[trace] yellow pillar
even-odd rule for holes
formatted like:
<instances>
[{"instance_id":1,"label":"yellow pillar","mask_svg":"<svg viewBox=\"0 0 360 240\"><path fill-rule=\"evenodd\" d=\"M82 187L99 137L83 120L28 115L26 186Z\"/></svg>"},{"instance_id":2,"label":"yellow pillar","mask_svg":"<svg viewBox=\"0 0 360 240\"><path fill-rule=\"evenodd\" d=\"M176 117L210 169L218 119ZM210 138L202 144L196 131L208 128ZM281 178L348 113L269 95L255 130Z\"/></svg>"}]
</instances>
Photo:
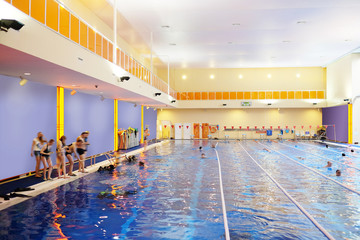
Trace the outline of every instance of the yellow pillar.
<instances>
[{"instance_id":1,"label":"yellow pillar","mask_svg":"<svg viewBox=\"0 0 360 240\"><path fill-rule=\"evenodd\" d=\"M58 139L62 136L64 135L64 88L62 87L57 87L57 126L56 139Z\"/></svg>"},{"instance_id":2,"label":"yellow pillar","mask_svg":"<svg viewBox=\"0 0 360 240\"><path fill-rule=\"evenodd\" d=\"M352 104L348 104L348 143L351 144L352 144L353 138L353 119L352 121L353 117L353 106Z\"/></svg>"},{"instance_id":3,"label":"yellow pillar","mask_svg":"<svg viewBox=\"0 0 360 240\"><path fill-rule=\"evenodd\" d=\"M116 99L114 99L114 151L118 150L118 100Z\"/></svg>"},{"instance_id":4,"label":"yellow pillar","mask_svg":"<svg viewBox=\"0 0 360 240\"><path fill-rule=\"evenodd\" d=\"M141 106L141 137L140 142L141 144L144 143L144 106Z\"/></svg>"}]
</instances>

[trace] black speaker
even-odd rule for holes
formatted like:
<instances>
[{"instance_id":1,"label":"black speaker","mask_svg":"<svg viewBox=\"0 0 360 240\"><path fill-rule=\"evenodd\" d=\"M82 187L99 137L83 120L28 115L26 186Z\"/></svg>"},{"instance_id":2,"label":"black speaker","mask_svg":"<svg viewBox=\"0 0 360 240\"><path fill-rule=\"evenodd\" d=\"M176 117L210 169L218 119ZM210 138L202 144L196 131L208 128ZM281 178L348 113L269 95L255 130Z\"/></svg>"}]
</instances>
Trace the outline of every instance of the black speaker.
<instances>
[{"instance_id":1,"label":"black speaker","mask_svg":"<svg viewBox=\"0 0 360 240\"><path fill-rule=\"evenodd\" d=\"M20 30L24 25L24 24L16 20L10 19L2 19L1 18L0 23L1 30L6 31L10 28L11 28L15 30Z\"/></svg>"}]
</instances>

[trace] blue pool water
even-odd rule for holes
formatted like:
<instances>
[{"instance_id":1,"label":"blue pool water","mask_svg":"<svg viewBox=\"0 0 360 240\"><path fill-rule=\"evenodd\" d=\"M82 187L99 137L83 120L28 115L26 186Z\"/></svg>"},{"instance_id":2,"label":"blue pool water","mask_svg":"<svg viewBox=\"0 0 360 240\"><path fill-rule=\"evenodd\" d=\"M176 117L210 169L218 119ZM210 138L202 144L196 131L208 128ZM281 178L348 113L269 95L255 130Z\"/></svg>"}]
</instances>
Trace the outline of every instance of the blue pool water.
<instances>
[{"instance_id":1,"label":"blue pool water","mask_svg":"<svg viewBox=\"0 0 360 240\"><path fill-rule=\"evenodd\" d=\"M146 163L146 168L141 168L137 165L121 165L112 173L94 173L23 202L0 212L0 239L225 239L224 220L222 212L217 159L209 141L172 141L141 154L137 157ZM298 202L336 239L360 239L360 196L286 158L273 150L280 152L354 189L358 189L359 171L338 163L332 168L342 167L343 177L334 177L334 171L323 168L327 161L314 155L322 155L356 167L360 163L356 153L347 154L347 160L338 156L344 150L339 148L324 149L322 145L309 142L304 143L282 142L231 141L218 143L217 149L222 166L224 191L228 221L231 239L327 239L324 235L284 194L256 164L255 160L282 185L291 196ZM206 155L205 159L200 158L199 146L203 146L203 151ZM265 148L274 149L269 153ZM252 160L245 150L251 155Z\"/></svg>"}]
</instances>

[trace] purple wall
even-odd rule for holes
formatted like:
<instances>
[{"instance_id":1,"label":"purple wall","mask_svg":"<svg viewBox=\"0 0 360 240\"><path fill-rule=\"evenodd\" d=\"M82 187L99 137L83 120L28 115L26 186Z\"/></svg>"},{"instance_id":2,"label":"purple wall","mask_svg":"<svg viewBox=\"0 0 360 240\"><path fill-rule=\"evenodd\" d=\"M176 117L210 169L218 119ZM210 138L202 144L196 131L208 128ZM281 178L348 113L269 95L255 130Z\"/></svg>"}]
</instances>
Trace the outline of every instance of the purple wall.
<instances>
[{"instance_id":1,"label":"purple wall","mask_svg":"<svg viewBox=\"0 0 360 240\"><path fill-rule=\"evenodd\" d=\"M146 125L149 125L150 135L151 136L147 139L154 139L156 138L156 134L157 118L157 110L154 111L153 108L146 109L146 107L144 107L144 130Z\"/></svg>"},{"instance_id":2,"label":"purple wall","mask_svg":"<svg viewBox=\"0 0 360 240\"><path fill-rule=\"evenodd\" d=\"M101 101L99 96L80 93L79 92L72 96L70 94L71 90L64 90L64 133L67 138L67 144L72 142L84 131L90 131L89 140L90 144L88 151L87 156L93 155L108 151L113 149L113 124L114 120L113 115L113 100L107 99Z\"/></svg>"},{"instance_id":3,"label":"purple wall","mask_svg":"<svg viewBox=\"0 0 360 240\"><path fill-rule=\"evenodd\" d=\"M135 107L133 103L124 102L122 101L118 101L118 128L126 129L130 127L134 128L138 128L139 133L141 130L141 106L139 105Z\"/></svg>"},{"instance_id":4,"label":"purple wall","mask_svg":"<svg viewBox=\"0 0 360 240\"><path fill-rule=\"evenodd\" d=\"M31 147L33 138L37 136L37 132L42 131L48 140L56 137L56 88L47 86L30 81L24 86L19 86L19 78L8 77L0 75L0 150L1 154L0 163L0 179L3 179L32 171L35 169L35 158L30 156ZM52 155L53 164L56 161Z\"/></svg>"},{"instance_id":5,"label":"purple wall","mask_svg":"<svg viewBox=\"0 0 360 240\"><path fill-rule=\"evenodd\" d=\"M346 105L342 105L340 106L330 107L322 109L322 124L325 125L331 125L335 124L336 136L336 141L344 142L348 142L348 106ZM327 132L327 137L331 140L335 140L334 133L334 128L332 127L328 127Z\"/></svg>"}]
</instances>

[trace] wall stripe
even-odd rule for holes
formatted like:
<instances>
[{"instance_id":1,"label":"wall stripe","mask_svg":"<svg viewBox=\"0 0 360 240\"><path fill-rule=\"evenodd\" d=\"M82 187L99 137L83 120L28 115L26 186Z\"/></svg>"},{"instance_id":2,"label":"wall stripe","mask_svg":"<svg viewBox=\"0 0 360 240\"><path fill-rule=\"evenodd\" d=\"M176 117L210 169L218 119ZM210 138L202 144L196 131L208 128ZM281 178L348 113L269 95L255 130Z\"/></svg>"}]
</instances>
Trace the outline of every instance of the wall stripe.
<instances>
[{"instance_id":1,"label":"wall stripe","mask_svg":"<svg viewBox=\"0 0 360 240\"><path fill-rule=\"evenodd\" d=\"M118 150L118 100L116 99L114 99L114 151Z\"/></svg>"},{"instance_id":2,"label":"wall stripe","mask_svg":"<svg viewBox=\"0 0 360 240\"><path fill-rule=\"evenodd\" d=\"M353 127L353 106L352 104L348 104L348 143L351 144L352 144L353 138L353 129L352 131Z\"/></svg>"},{"instance_id":3,"label":"wall stripe","mask_svg":"<svg viewBox=\"0 0 360 240\"><path fill-rule=\"evenodd\" d=\"M144 107L142 104L141 109L141 137L140 142L141 144L144 143Z\"/></svg>"},{"instance_id":4,"label":"wall stripe","mask_svg":"<svg viewBox=\"0 0 360 240\"><path fill-rule=\"evenodd\" d=\"M57 87L57 128L56 135L57 139L64 135L64 88L62 87Z\"/></svg>"}]
</instances>

